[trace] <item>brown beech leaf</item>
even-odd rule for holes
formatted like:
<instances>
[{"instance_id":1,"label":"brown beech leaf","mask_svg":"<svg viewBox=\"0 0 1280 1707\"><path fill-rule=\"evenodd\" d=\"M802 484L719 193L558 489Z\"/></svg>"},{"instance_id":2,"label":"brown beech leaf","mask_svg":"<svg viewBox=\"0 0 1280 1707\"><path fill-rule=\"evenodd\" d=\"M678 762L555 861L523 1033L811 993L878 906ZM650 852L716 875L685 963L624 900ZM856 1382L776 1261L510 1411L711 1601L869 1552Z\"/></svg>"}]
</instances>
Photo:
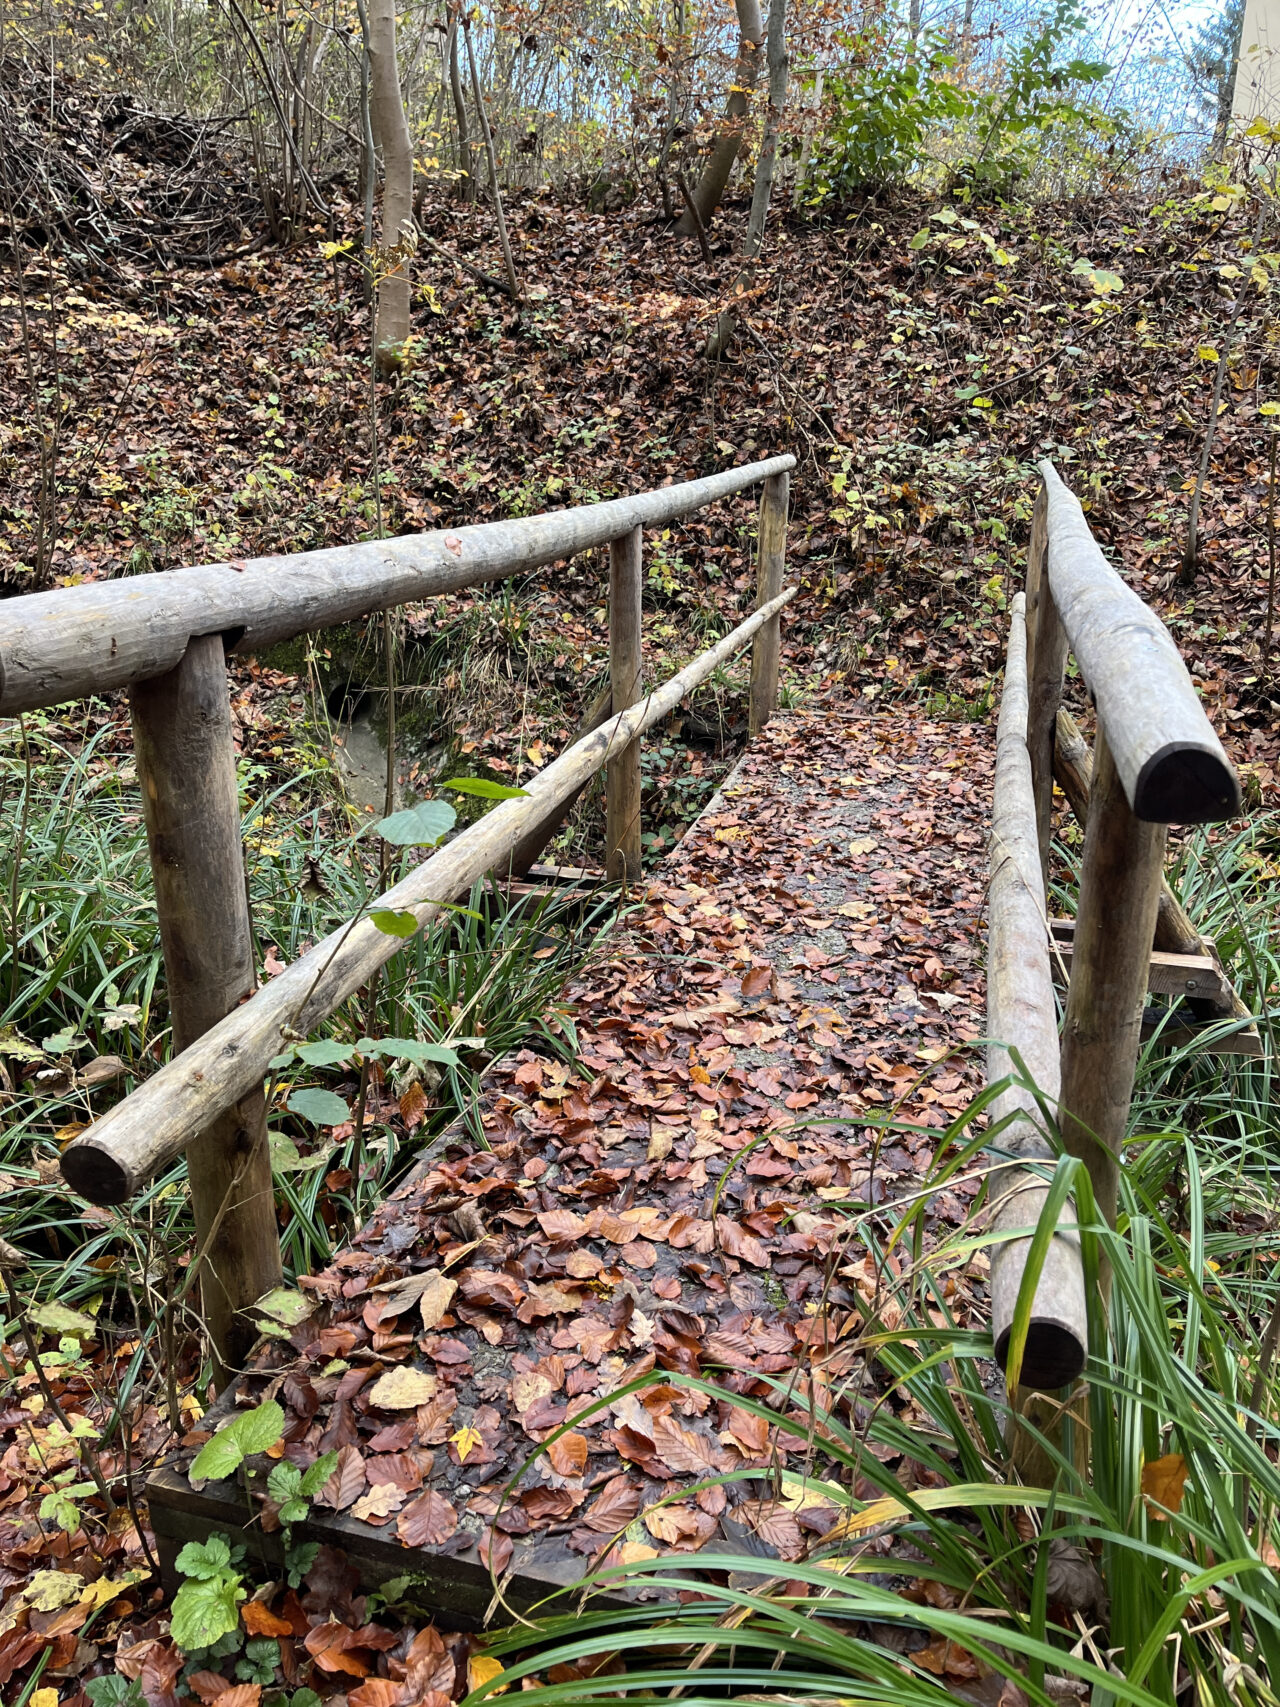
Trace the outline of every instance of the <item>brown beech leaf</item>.
<instances>
[{"instance_id":1,"label":"brown beech leaf","mask_svg":"<svg viewBox=\"0 0 1280 1707\"><path fill-rule=\"evenodd\" d=\"M367 1677L372 1668L369 1662L359 1654L349 1651L354 1647L360 1647L356 1632L341 1622L332 1620L314 1627L304 1640L306 1649L321 1670L331 1673L339 1673L360 1678Z\"/></svg>"},{"instance_id":2,"label":"brown beech leaf","mask_svg":"<svg viewBox=\"0 0 1280 1707\"><path fill-rule=\"evenodd\" d=\"M583 1435L574 1430L550 1442L547 1448L547 1456L556 1474L565 1477L579 1476L585 1467L588 1455L588 1443Z\"/></svg>"},{"instance_id":3,"label":"brown beech leaf","mask_svg":"<svg viewBox=\"0 0 1280 1707\"><path fill-rule=\"evenodd\" d=\"M641 1499L640 1488L624 1473L613 1477L605 1484L585 1513L583 1520L587 1527L599 1533L609 1533L626 1528L639 1514Z\"/></svg>"},{"instance_id":4,"label":"brown beech leaf","mask_svg":"<svg viewBox=\"0 0 1280 1707\"><path fill-rule=\"evenodd\" d=\"M681 1426L673 1416L657 1418L652 1428L656 1454L667 1467L676 1473L704 1477L723 1468L722 1454L716 1446L702 1436Z\"/></svg>"},{"instance_id":5,"label":"brown beech leaf","mask_svg":"<svg viewBox=\"0 0 1280 1707\"><path fill-rule=\"evenodd\" d=\"M1143 1465L1141 1477L1142 1492L1148 1501L1173 1513L1181 1511L1188 1470L1186 1460L1181 1454L1171 1453ZM1165 1520L1165 1512L1151 1508L1150 1515L1157 1520Z\"/></svg>"},{"instance_id":6,"label":"brown beech leaf","mask_svg":"<svg viewBox=\"0 0 1280 1707\"><path fill-rule=\"evenodd\" d=\"M348 1707L401 1707L408 1698L404 1682L377 1677L370 1677L347 1694Z\"/></svg>"},{"instance_id":7,"label":"brown beech leaf","mask_svg":"<svg viewBox=\"0 0 1280 1707\"><path fill-rule=\"evenodd\" d=\"M408 1453L371 1454L364 1465L370 1488L385 1483L391 1483L408 1493L416 1492L423 1482L423 1469Z\"/></svg>"},{"instance_id":8,"label":"brown beech leaf","mask_svg":"<svg viewBox=\"0 0 1280 1707\"><path fill-rule=\"evenodd\" d=\"M379 1525L400 1509L406 1497L405 1490L391 1482L382 1482L370 1487L367 1493L354 1503L350 1509L350 1515L354 1518L367 1523Z\"/></svg>"},{"instance_id":9,"label":"brown beech leaf","mask_svg":"<svg viewBox=\"0 0 1280 1707\"><path fill-rule=\"evenodd\" d=\"M266 1604L258 1600L249 1600L241 1608L241 1619L249 1634L258 1637L274 1637L292 1634L292 1627L288 1619L282 1618L272 1612Z\"/></svg>"},{"instance_id":10,"label":"brown beech leaf","mask_svg":"<svg viewBox=\"0 0 1280 1707\"><path fill-rule=\"evenodd\" d=\"M433 1490L429 1490L400 1511L396 1527L399 1538L409 1547L435 1547L443 1545L456 1531L458 1524L456 1511L445 1498Z\"/></svg>"},{"instance_id":11,"label":"brown beech leaf","mask_svg":"<svg viewBox=\"0 0 1280 1707\"><path fill-rule=\"evenodd\" d=\"M221 1707L259 1707L262 1691L261 1683L241 1683L230 1687L216 1698Z\"/></svg>"},{"instance_id":12,"label":"brown beech leaf","mask_svg":"<svg viewBox=\"0 0 1280 1707\"><path fill-rule=\"evenodd\" d=\"M478 1543L477 1550L482 1564L495 1576L501 1576L509 1564L512 1556L513 1544L510 1538L496 1531L491 1527L486 1527Z\"/></svg>"},{"instance_id":13,"label":"brown beech leaf","mask_svg":"<svg viewBox=\"0 0 1280 1707\"><path fill-rule=\"evenodd\" d=\"M347 1509L363 1492L366 1479L364 1458L356 1446L347 1444L339 1449L338 1464L317 1494L314 1503L339 1511Z\"/></svg>"},{"instance_id":14,"label":"brown beech leaf","mask_svg":"<svg viewBox=\"0 0 1280 1707\"><path fill-rule=\"evenodd\" d=\"M413 1697L438 1695L448 1703L457 1677L455 1663L438 1631L429 1624L415 1635L403 1662L407 1681Z\"/></svg>"}]
</instances>

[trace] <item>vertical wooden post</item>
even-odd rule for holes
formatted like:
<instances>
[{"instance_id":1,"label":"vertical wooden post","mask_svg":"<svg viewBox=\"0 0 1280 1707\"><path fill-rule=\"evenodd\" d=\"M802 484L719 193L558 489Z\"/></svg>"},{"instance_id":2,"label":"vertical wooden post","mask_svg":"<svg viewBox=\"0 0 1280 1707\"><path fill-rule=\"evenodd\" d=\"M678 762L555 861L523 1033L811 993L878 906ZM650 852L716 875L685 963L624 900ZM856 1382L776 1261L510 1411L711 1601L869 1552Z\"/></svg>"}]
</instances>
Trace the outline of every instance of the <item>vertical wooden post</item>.
<instances>
[{"instance_id":1,"label":"vertical wooden post","mask_svg":"<svg viewBox=\"0 0 1280 1707\"><path fill-rule=\"evenodd\" d=\"M610 543L610 675L614 716L641 698L642 580L642 530L638 526ZM641 787L640 742L638 737L608 760L606 770L606 874L612 879L635 881L641 875Z\"/></svg>"},{"instance_id":2,"label":"vertical wooden post","mask_svg":"<svg viewBox=\"0 0 1280 1707\"><path fill-rule=\"evenodd\" d=\"M789 473L783 472L765 479L759 516L757 558L757 610L781 593L785 569L786 534L789 492ZM777 709L778 698L781 614L759 629L753 644L751 672L749 731L753 737L763 729Z\"/></svg>"},{"instance_id":3,"label":"vertical wooden post","mask_svg":"<svg viewBox=\"0 0 1280 1707\"><path fill-rule=\"evenodd\" d=\"M1080 882L1080 899L1062 1045L1062 1131L1065 1148L1086 1162L1099 1210L1114 1225L1118 1190L1118 1152L1126 1133L1163 867L1166 826L1137 820L1129 807L1104 731L1098 733Z\"/></svg>"},{"instance_id":4,"label":"vertical wooden post","mask_svg":"<svg viewBox=\"0 0 1280 1707\"><path fill-rule=\"evenodd\" d=\"M255 980L224 650L220 635L193 638L180 664L160 677L134 684L130 692L135 751L142 793L172 1017L174 1052L183 1051L252 992ZM258 1334L243 1310L281 1281L281 1262L266 1134L264 1092L259 1086L219 1117L188 1147L187 1162L196 1231L203 1319L209 1336L217 1386L228 1384Z\"/></svg>"},{"instance_id":5,"label":"vertical wooden post","mask_svg":"<svg viewBox=\"0 0 1280 1707\"><path fill-rule=\"evenodd\" d=\"M1028 557L1026 597L1028 636L1029 687L1027 742L1031 759L1032 781L1042 873L1047 890L1049 851L1052 829L1053 763L1056 713L1060 702L1067 651L1067 640L1050 587L1048 568L1047 490L1042 483L1034 508Z\"/></svg>"}]
</instances>

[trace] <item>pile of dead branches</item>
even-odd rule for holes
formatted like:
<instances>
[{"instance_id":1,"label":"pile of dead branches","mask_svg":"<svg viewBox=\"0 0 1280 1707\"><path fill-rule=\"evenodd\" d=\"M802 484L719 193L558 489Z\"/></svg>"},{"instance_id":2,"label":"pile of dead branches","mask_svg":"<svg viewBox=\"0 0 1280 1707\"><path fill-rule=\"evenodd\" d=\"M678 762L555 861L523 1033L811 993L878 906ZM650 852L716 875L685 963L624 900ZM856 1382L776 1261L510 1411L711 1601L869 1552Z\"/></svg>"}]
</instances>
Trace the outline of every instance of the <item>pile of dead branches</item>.
<instances>
[{"instance_id":1,"label":"pile of dead branches","mask_svg":"<svg viewBox=\"0 0 1280 1707\"><path fill-rule=\"evenodd\" d=\"M233 118L201 119L146 110L129 95L99 93L62 74L52 80L40 68L12 55L0 63L0 212L8 258L16 263L22 250L59 253L78 276L109 275L125 260L162 268L214 262L248 240L261 212L245 167L223 135Z\"/></svg>"}]
</instances>

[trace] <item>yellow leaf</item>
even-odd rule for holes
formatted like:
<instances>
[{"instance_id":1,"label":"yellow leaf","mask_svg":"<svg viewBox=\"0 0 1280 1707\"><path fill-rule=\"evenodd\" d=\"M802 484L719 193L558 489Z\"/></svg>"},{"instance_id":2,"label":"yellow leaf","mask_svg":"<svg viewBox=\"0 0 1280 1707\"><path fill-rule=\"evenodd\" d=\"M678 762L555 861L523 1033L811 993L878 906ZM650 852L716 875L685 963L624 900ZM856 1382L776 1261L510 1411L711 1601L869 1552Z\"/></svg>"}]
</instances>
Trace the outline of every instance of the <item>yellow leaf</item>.
<instances>
[{"instance_id":1,"label":"yellow leaf","mask_svg":"<svg viewBox=\"0 0 1280 1707\"><path fill-rule=\"evenodd\" d=\"M469 1426L465 1426L450 1437L450 1441L457 1449L459 1462L464 1464L470 1452L483 1443L482 1437L479 1431Z\"/></svg>"},{"instance_id":2,"label":"yellow leaf","mask_svg":"<svg viewBox=\"0 0 1280 1707\"><path fill-rule=\"evenodd\" d=\"M76 1573L53 1570L40 1570L33 1574L21 1596L32 1609L43 1612L51 1612L79 1601L84 1591L84 1578Z\"/></svg>"},{"instance_id":3,"label":"yellow leaf","mask_svg":"<svg viewBox=\"0 0 1280 1707\"><path fill-rule=\"evenodd\" d=\"M388 1409L410 1409L426 1403L436 1395L438 1383L435 1377L406 1365L389 1371L376 1382L370 1392L369 1401L373 1407Z\"/></svg>"},{"instance_id":4,"label":"yellow leaf","mask_svg":"<svg viewBox=\"0 0 1280 1707\"><path fill-rule=\"evenodd\" d=\"M877 844L876 839L871 837L864 837L854 840L849 846L849 852L851 856L858 857L873 850Z\"/></svg>"},{"instance_id":5,"label":"yellow leaf","mask_svg":"<svg viewBox=\"0 0 1280 1707\"><path fill-rule=\"evenodd\" d=\"M1201 359L1207 361L1217 361L1219 358L1219 352L1217 348L1211 345L1201 345L1197 347L1197 356Z\"/></svg>"},{"instance_id":6,"label":"yellow leaf","mask_svg":"<svg viewBox=\"0 0 1280 1707\"><path fill-rule=\"evenodd\" d=\"M58 1707L59 1696L57 1688L49 1687L44 1687L33 1692L29 1699L29 1707Z\"/></svg>"},{"instance_id":7,"label":"yellow leaf","mask_svg":"<svg viewBox=\"0 0 1280 1707\"><path fill-rule=\"evenodd\" d=\"M1155 1519L1163 1521L1167 1513L1176 1513L1181 1510L1188 1467L1182 1454L1172 1453L1143 1465L1141 1481L1143 1495L1155 1506L1166 1510L1153 1509L1149 1514Z\"/></svg>"},{"instance_id":8,"label":"yellow leaf","mask_svg":"<svg viewBox=\"0 0 1280 1707\"><path fill-rule=\"evenodd\" d=\"M491 1656L478 1654L470 1657L468 1661L468 1688L472 1691L491 1683L503 1674L505 1668L501 1662ZM497 1694L505 1693L508 1685L490 1692Z\"/></svg>"}]
</instances>

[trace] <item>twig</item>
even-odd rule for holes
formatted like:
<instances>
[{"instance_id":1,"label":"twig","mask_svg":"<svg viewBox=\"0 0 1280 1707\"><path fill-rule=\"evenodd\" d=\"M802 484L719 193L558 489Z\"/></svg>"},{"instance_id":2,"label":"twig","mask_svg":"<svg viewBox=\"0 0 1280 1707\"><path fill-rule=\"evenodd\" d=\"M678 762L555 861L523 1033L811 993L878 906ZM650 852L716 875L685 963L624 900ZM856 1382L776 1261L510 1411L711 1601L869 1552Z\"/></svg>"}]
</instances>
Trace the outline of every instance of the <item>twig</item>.
<instances>
[{"instance_id":1,"label":"twig","mask_svg":"<svg viewBox=\"0 0 1280 1707\"><path fill-rule=\"evenodd\" d=\"M684 171L680 170L677 175L678 187L694 224L704 261L709 265L714 264L705 226L694 199Z\"/></svg>"},{"instance_id":2,"label":"twig","mask_svg":"<svg viewBox=\"0 0 1280 1707\"><path fill-rule=\"evenodd\" d=\"M510 296L514 295L508 282L484 271L458 256L431 237L420 231L420 240L442 257L486 285Z\"/></svg>"}]
</instances>

